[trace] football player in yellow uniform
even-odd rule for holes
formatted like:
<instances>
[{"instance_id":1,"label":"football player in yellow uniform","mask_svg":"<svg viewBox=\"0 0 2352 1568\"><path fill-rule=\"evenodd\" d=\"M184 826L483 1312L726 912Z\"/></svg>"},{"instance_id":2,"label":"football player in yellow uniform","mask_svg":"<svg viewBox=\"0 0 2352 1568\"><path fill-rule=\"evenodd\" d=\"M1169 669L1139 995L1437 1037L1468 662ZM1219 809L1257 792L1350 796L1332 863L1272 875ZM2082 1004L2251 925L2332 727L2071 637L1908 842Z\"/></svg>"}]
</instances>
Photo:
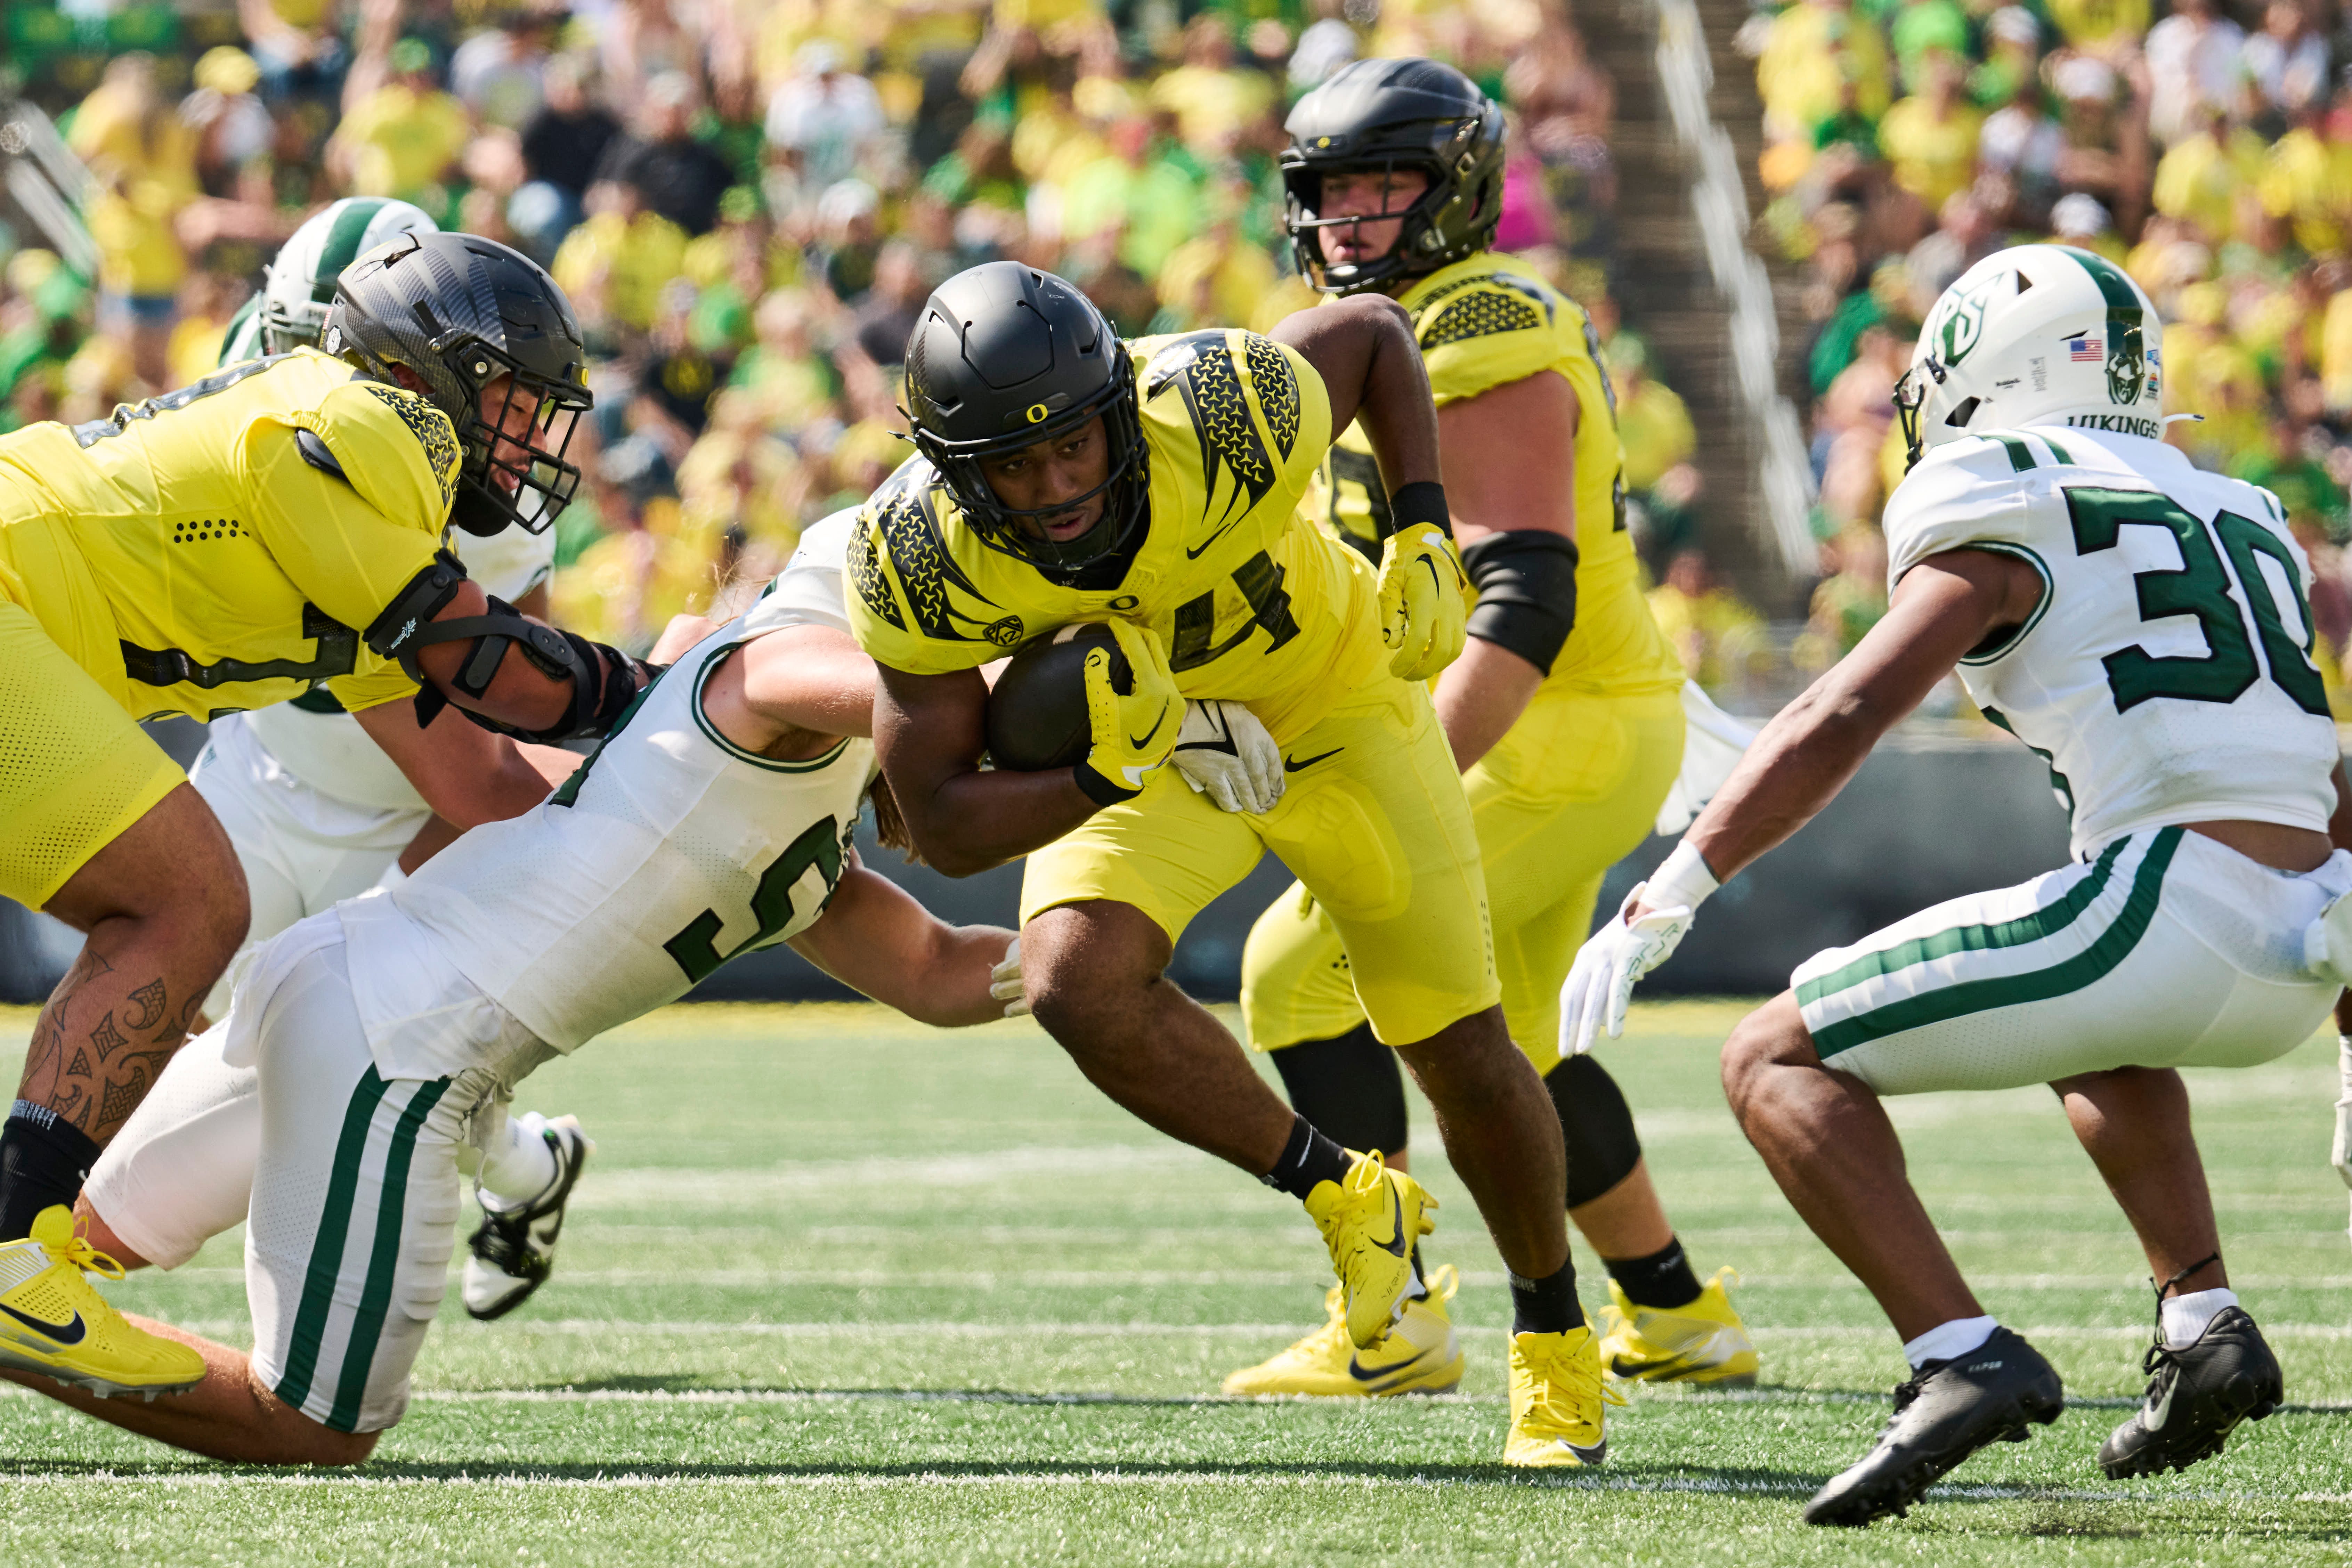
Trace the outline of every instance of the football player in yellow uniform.
<instances>
[{"instance_id":1,"label":"football player in yellow uniform","mask_svg":"<svg viewBox=\"0 0 2352 1568\"><path fill-rule=\"evenodd\" d=\"M1444 481L1476 596L1465 652L1438 680L1434 704L1464 775L1484 862L1506 1015L1512 1037L1544 1077L1566 1141L1568 1210L1612 1277L1602 1362L1617 1377L1752 1382L1757 1356L1718 1278L1702 1287L1658 1204L1622 1093L1595 1059L1559 1050L1559 992L1591 924L1603 874L1645 838L1684 758L1683 671L1643 604L1625 517L1614 405L1584 312L1515 258L1486 250L1501 212L1502 114L1467 77L1432 60L1369 59L1349 65L1297 103L1284 163L1298 265L1335 301L1385 294L1410 312L1438 408ZM1393 1056L1365 1022L1339 924L1304 881L1261 916L1244 951L1243 1007L1253 1046L1272 1052L1296 1109L1351 1147L1378 1148L1404 1164L1407 1102ZM1328 1326L1225 1384L1233 1393L1395 1394L1450 1387L1462 1373L1440 1291L1410 1306L1388 1342L1360 1352ZM1333 534L1370 552L1387 528L1391 503L1360 428L1337 439L1307 504Z\"/></svg>"},{"instance_id":2,"label":"football player in yellow uniform","mask_svg":"<svg viewBox=\"0 0 2352 1568\"><path fill-rule=\"evenodd\" d=\"M1559 1131L1538 1079L1504 1031L1470 811L1423 682L1460 652L1464 612L1426 376L1402 310L1375 295L1291 318L1273 338L1223 329L1123 343L1092 304L1062 279L1006 261L961 273L934 293L908 344L907 396L919 452L869 500L848 552L853 631L882 668L876 731L879 760L919 850L952 876L1026 855L1021 960L1033 1011L1094 1083L1143 1120L1300 1198L1331 1248L1349 1338L1370 1345L1420 1283L1410 1260L1431 1199L1410 1177L1331 1142L1270 1092L1225 1029L1163 977L1174 942L1192 917L1273 849L1314 889L1339 929L1370 1026L1406 1058L1438 1107L1450 1153L1514 1275L1514 1420L1506 1458L1528 1465L1597 1464L1604 1455L1597 1342L1577 1303L1566 1246ZM1042 772L983 771L984 663L1056 627L1108 621L1118 646L1087 655L1091 749L1077 765ZM1297 507L1335 429L1361 419L1392 498L1378 570L1307 521ZM1281 749L1281 784L1222 806L1163 765L1180 743L1217 744L1197 720L1240 710Z\"/></svg>"},{"instance_id":3,"label":"football player in yellow uniform","mask_svg":"<svg viewBox=\"0 0 2352 1568\"><path fill-rule=\"evenodd\" d=\"M522 617L481 593L440 545L449 521L478 533L551 523L579 478L562 455L573 420L590 404L577 320L550 278L520 254L473 237L404 234L347 269L327 324L325 348L250 362L85 426L36 425L0 440L0 892L84 930L86 947L41 1013L0 1152L0 1364L112 1392L171 1392L202 1376L200 1358L129 1326L84 1280L87 1244L36 1218L70 1203L85 1173L175 1049L247 925L244 883L226 834L179 771L134 721L177 711L200 719L287 700L323 684L394 755L421 754L420 730L449 701L486 725L530 741L603 732L647 678L638 660ZM526 801L546 784L510 746L493 758L502 791Z\"/></svg>"}]
</instances>

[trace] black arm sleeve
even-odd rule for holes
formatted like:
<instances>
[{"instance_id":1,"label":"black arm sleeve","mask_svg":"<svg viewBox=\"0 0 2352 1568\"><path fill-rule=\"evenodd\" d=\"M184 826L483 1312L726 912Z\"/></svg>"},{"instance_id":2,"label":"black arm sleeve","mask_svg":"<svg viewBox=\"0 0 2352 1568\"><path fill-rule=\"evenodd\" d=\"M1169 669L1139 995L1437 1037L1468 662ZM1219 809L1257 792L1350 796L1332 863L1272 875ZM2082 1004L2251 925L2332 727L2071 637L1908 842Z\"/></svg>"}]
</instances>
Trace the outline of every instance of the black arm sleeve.
<instances>
[{"instance_id":1,"label":"black arm sleeve","mask_svg":"<svg viewBox=\"0 0 2352 1568\"><path fill-rule=\"evenodd\" d=\"M1574 625L1578 551L1572 540L1547 530L1496 531L1463 551L1465 569L1479 595L1466 626L1468 635L1513 652L1548 676Z\"/></svg>"}]
</instances>

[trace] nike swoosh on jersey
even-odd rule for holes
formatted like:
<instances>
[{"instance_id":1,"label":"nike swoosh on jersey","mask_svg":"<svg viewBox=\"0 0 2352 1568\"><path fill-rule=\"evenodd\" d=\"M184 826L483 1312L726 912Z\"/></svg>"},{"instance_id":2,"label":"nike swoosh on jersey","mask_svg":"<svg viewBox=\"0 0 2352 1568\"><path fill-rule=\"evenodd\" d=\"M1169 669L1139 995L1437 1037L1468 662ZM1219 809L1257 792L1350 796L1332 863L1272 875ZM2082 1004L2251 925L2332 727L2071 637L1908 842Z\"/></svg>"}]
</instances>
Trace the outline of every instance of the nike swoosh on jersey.
<instances>
[{"instance_id":1,"label":"nike swoosh on jersey","mask_svg":"<svg viewBox=\"0 0 2352 1568\"><path fill-rule=\"evenodd\" d=\"M1295 761L1286 756L1284 763L1285 773L1296 773L1337 754L1346 748L1340 747L1301 761Z\"/></svg>"},{"instance_id":2,"label":"nike swoosh on jersey","mask_svg":"<svg viewBox=\"0 0 2352 1568\"><path fill-rule=\"evenodd\" d=\"M1167 709L1163 706L1162 712L1153 727L1141 737L1129 737L1130 745L1139 750L1148 744L1164 724L1167 717Z\"/></svg>"},{"instance_id":3,"label":"nike swoosh on jersey","mask_svg":"<svg viewBox=\"0 0 2352 1568\"><path fill-rule=\"evenodd\" d=\"M1185 552L1188 560L1195 560L1217 543L1222 537L1244 520L1236 518L1223 524L1198 549L1187 546Z\"/></svg>"},{"instance_id":4,"label":"nike swoosh on jersey","mask_svg":"<svg viewBox=\"0 0 2352 1568\"><path fill-rule=\"evenodd\" d=\"M69 1346L80 1343L87 1334L86 1323L78 1310L67 1323L54 1323L33 1317L1 1304L0 1310L57 1344Z\"/></svg>"}]
</instances>

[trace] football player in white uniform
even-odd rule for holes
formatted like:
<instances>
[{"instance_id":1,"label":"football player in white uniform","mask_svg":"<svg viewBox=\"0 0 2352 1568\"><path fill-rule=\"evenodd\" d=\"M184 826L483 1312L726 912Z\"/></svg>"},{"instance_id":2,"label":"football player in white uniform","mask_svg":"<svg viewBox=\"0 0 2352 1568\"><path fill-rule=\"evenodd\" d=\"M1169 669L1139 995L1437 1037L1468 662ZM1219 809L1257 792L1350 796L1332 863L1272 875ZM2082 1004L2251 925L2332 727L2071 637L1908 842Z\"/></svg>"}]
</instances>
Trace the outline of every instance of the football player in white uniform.
<instances>
[{"instance_id":1,"label":"football player in white uniform","mask_svg":"<svg viewBox=\"0 0 2352 1568\"><path fill-rule=\"evenodd\" d=\"M237 957L291 924L417 866L457 831L436 818L413 778L425 773L438 799L472 800L478 822L528 810L577 760L556 748L515 747L538 771L518 770L514 787L502 789L480 757L508 752L495 739L452 720L394 762L322 686L285 704L216 719L189 780L226 829L249 889L250 925ZM480 1184L484 1220L470 1240L460 1295L474 1317L490 1319L517 1308L547 1276L564 1204L591 1143L572 1119L533 1115L509 1122L500 1168L512 1185ZM219 358L223 366L319 344L341 272L360 256L402 233L438 233L433 219L413 205L381 197L348 197L331 204L300 226L265 269L265 286L232 321ZM453 531L452 549L485 592L542 621L549 618L545 586L553 568L554 534L510 526L489 537ZM239 964L234 960L205 1004L207 1017L224 1016Z\"/></svg>"},{"instance_id":2,"label":"football player in white uniform","mask_svg":"<svg viewBox=\"0 0 2352 1568\"><path fill-rule=\"evenodd\" d=\"M1813 816L1883 735L1954 668L1985 714L2044 758L2071 816L2074 864L2018 887L1955 900L1798 966L1790 989L1748 1016L1726 1042L1723 1082L1742 1127L1809 1226L1866 1284L1894 1323L1914 1370L1875 1447L1811 1501L1809 1521L1856 1525L1900 1510L1980 1446L2055 1419L2064 1400L2058 1373L2022 1339L1983 1312L1911 1187L1882 1095L2051 1084L2162 1281L2146 1404L2110 1435L2098 1458L2115 1478L2186 1468L2283 1397L2278 1363L2231 1290L2178 1068L2255 1066L2305 1042L2343 992L2326 942L2352 910L2321 918L2352 886L2352 818L2339 792L2338 747L2312 650L2306 563L2270 492L2196 469L2161 437L2158 314L2136 283L2095 254L2028 245L1981 260L1940 297L1897 394L1914 464L1885 511L1893 606L1858 647L1773 721L1660 869L1584 947L1563 995L1569 1047L1619 1030L1632 984L1671 952L1706 895ZM2352 969L2352 940L2331 945Z\"/></svg>"},{"instance_id":3,"label":"football player in white uniform","mask_svg":"<svg viewBox=\"0 0 2352 1568\"><path fill-rule=\"evenodd\" d=\"M457 1212L460 1149L490 1147L515 1084L541 1063L669 1001L740 952L784 941L840 979L929 1023L961 1026L997 1018L1011 931L944 925L857 859L851 835L877 771L870 732L876 670L848 635L840 590L840 547L855 518L845 513L815 530L778 584L748 614L702 638L661 676L592 757L538 810L475 829L406 880L298 923L257 952L226 1019L182 1051L92 1173L81 1203L91 1245L126 1264L175 1264L247 1215L247 1267L256 1342L249 1355L158 1324L150 1329L199 1349L208 1370L196 1388L162 1404L108 1401L11 1371L37 1390L127 1429L221 1459L262 1463L357 1463L405 1410L410 1368L444 1290ZM242 1094L253 1136L241 1156L197 1125Z\"/></svg>"}]
</instances>

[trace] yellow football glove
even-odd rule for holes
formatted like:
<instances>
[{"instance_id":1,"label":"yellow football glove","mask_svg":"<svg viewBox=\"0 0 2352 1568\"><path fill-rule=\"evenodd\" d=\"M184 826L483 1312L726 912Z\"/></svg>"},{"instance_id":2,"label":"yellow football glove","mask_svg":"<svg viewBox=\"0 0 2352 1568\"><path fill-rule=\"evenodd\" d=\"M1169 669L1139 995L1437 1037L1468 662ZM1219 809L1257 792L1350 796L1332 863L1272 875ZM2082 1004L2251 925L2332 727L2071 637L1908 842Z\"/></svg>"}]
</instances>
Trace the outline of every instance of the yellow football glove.
<instances>
[{"instance_id":1,"label":"yellow football glove","mask_svg":"<svg viewBox=\"0 0 2352 1568\"><path fill-rule=\"evenodd\" d=\"M1088 651L1084 669L1093 745L1085 759L1075 766L1076 783L1097 805L1108 805L1140 794L1151 773L1166 762L1178 742L1187 709L1160 640L1150 629L1113 619L1108 623L1130 670L1129 690L1122 694L1114 688L1111 650L1097 647Z\"/></svg>"},{"instance_id":2,"label":"yellow football glove","mask_svg":"<svg viewBox=\"0 0 2352 1568\"><path fill-rule=\"evenodd\" d=\"M1423 521L1401 527L1386 540L1378 574L1383 644L1394 651L1389 667L1392 674L1410 680L1424 680L1438 675L1462 653L1466 640L1466 578L1454 542L1434 524Z\"/></svg>"}]
</instances>

